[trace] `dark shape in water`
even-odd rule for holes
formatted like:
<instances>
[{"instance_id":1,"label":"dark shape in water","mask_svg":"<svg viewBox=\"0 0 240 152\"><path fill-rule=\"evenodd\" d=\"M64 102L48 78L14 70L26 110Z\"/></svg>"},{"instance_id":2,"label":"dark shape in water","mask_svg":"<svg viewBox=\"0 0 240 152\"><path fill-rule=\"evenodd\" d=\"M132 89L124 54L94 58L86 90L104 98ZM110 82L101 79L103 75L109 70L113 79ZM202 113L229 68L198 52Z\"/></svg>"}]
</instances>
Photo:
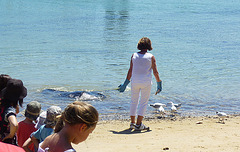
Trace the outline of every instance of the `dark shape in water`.
<instances>
[{"instance_id":1,"label":"dark shape in water","mask_svg":"<svg viewBox=\"0 0 240 152\"><path fill-rule=\"evenodd\" d=\"M94 91L76 91L70 92L66 91L62 91L51 89L45 89L41 92L45 95L50 95L55 98L57 97L64 98L69 98L85 101L100 100L100 101L106 98L106 96L98 92Z\"/></svg>"}]
</instances>

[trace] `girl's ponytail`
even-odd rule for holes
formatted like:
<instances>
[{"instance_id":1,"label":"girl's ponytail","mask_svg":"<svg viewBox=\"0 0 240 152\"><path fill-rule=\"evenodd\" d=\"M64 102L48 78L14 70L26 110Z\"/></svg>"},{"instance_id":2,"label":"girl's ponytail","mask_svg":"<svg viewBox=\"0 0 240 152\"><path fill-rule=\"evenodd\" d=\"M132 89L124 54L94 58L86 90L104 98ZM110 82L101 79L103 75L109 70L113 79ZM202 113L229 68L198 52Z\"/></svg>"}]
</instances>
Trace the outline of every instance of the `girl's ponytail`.
<instances>
[{"instance_id":1,"label":"girl's ponytail","mask_svg":"<svg viewBox=\"0 0 240 152\"><path fill-rule=\"evenodd\" d=\"M54 130L55 134L56 133L60 132L61 130L64 126L63 115L61 115L61 116L58 120Z\"/></svg>"}]
</instances>

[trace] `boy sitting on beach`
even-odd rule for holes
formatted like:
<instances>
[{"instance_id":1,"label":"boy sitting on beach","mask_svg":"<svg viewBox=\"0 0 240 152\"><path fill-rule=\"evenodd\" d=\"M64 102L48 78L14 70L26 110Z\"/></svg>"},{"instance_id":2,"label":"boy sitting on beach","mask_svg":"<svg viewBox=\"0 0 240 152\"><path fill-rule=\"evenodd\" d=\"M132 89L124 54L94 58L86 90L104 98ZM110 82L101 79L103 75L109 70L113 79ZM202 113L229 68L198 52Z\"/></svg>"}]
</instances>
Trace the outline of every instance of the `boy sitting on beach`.
<instances>
[{"instance_id":1,"label":"boy sitting on beach","mask_svg":"<svg viewBox=\"0 0 240 152\"><path fill-rule=\"evenodd\" d=\"M23 121L19 122L18 126L17 137L18 144L21 148L23 146L24 142L28 139L31 134L37 130L35 127L35 124L32 122L37 120L41 110L41 104L39 102L35 101L31 101L31 102L27 104L27 106L25 110L25 114L24 114L26 118ZM33 143L28 146L28 148L33 151L34 151L34 147Z\"/></svg>"},{"instance_id":2,"label":"boy sitting on beach","mask_svg":"<svg viewBox=\"0 0 240 152\"><path fill-rule=\"evenodd\" d=\"M57 120L58 117L61 116L61 108L57 106L51 106L51 107L47 109L47 116L45 121L45 125L42 125L37 131L33 132L28 140L24 143L23 147L25 151L30 152L32 152L27 148L31 141L33 142L35 147L38 149L39 145L45 138L54 133L54 128L56 124Z\"/></svg>"}]
</instances>

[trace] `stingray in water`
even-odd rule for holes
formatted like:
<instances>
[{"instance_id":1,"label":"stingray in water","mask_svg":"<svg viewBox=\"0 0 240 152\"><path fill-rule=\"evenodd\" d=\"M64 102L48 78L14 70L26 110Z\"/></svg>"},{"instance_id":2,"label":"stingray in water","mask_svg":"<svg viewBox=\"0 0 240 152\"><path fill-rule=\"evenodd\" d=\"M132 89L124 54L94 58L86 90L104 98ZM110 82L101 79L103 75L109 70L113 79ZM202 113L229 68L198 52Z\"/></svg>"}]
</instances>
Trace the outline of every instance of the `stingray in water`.
<instances>
[{"instance_id":1,"label":"stingray in water","mask_svg":"<svg viewBox=\"0 0 240 152\"><path fill-rule=\"evenodd\" d=\"M101 93L100 93L96 91L75 91L71 92L65 91L61 91L53 89L44 89L42 92L42 94L47 95L49 95L55 98L57 97L58 98L69 98L81 101L90 101L97 100L101 101L107 97Z\"/></svg>"}]
</instances>

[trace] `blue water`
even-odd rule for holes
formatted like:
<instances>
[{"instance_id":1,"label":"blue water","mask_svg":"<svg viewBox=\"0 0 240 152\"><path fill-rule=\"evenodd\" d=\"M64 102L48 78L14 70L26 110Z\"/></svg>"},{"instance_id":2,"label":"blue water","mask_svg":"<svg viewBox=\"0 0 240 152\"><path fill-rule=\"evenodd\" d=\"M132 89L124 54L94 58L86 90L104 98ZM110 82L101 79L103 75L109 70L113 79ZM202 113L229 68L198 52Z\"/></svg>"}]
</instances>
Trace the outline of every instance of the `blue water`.
<instances>
[{"instance_id":1,"label":"blue water","mask_svg":"<svg viewBox=\"0 0 240 152\"><path fill-rule=\"evenodd\" d=\"M123 118L128 118L130 95L130 87L123 93L113 90L125 80L130 60L131 54L137 51L136 46L139 39L144 36L150 37L153 47L152 53L156 58L160 77L163 81L163 90L160 95L155 96L156 82L153 78L152 94L149 103L159 102L163 103L174 102L183 104L178 114L214 115L216 111L223 111L229 113L239 113L240 97L240 16L240 3L236 1L213 0L209 1L171 0L166 1L158 0L145 1L141 0L104 0L100 1L76 0L43 0L39 1L33 0L0 0L0 73L9 74L12 78L22 79L28 90L28 96L24 99L25 104L21 111L29 101L36 100L40 102L44 111L51 105L58 105L63 108L69 103L75 100L75 97L65 97L59 96L59 91L70 92L83 91L88 99L76 98L95 105L102 117ZM146 116L153 116L153 109L148 107ZM103 94L105 98L98 98L95 93Z\"/></svg>"}]
</instances>

